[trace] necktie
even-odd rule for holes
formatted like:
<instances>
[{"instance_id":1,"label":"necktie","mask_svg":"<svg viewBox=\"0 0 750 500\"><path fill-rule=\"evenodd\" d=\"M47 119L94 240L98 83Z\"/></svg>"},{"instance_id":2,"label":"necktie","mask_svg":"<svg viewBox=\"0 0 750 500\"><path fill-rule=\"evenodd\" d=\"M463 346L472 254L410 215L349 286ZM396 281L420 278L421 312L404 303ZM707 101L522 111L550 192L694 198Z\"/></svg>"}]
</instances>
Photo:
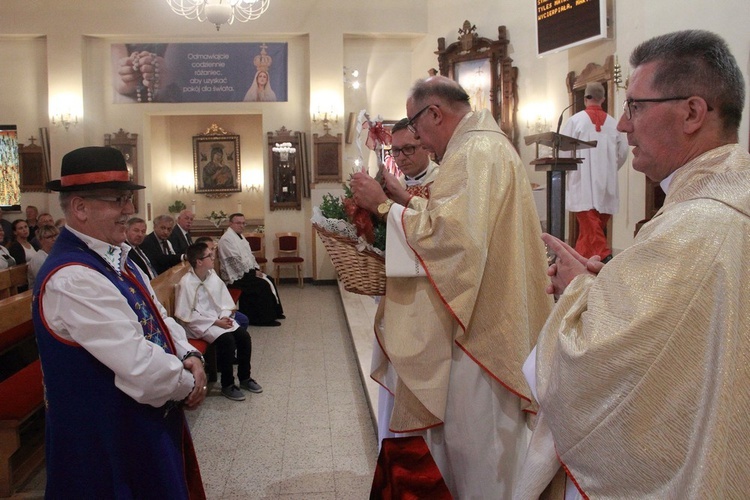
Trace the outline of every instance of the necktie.
<instances>
[{"instance_id":1,"label":"necktie","mask_svg":"<svg viewBox=\"0 0 750 500\"><path fill-rule=\"evenodd\" d=\"M136 252L141 258L147 267L148 273L153 280L158 274L155 269L150 262L150 261L143 251L139 247L135 247Z\"/></svg>"},{"instance_id":2,"label":"necktie","mask_svg":"<svg viewBox=\"0 0 750 500\"><path fill-rule=\"evenodd\" d=\"M192 245L193 243L192 237L191 236L189 232L187 232L186 235L186 237L188 245Z\"/></svg>"},{"instance_id":3,"label":"necktie","mask_svg":"<svg viewBox=\"0 0 750 500\"><path fill-rule=\"evenodd\" d=\"M166 255L170 255L171 253L168 243L166 240L163 240L162 243L162 249L164 254Z\"/></svg>"}]
</instances>

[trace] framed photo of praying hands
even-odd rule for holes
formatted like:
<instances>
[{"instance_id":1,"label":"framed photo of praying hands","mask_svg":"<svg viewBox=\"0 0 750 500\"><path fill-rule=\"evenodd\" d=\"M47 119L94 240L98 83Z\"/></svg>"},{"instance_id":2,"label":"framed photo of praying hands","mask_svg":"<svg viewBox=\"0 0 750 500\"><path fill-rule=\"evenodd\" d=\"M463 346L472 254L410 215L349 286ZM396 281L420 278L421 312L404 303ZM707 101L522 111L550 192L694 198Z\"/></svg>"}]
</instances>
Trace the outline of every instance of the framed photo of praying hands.
<instances>
[{"instance_id":1,"label":"framed photo of praying hands","mask_svg":"<svg viewBox=\"0 0 750 500\"><path fill-rule=\"evenodd\" d=\"M238 135L227 132L214 123L205 133L193 137L193 148L195 193L211 195L218 195L241 192L240 139Z\"/></svg>"}]
</instances>

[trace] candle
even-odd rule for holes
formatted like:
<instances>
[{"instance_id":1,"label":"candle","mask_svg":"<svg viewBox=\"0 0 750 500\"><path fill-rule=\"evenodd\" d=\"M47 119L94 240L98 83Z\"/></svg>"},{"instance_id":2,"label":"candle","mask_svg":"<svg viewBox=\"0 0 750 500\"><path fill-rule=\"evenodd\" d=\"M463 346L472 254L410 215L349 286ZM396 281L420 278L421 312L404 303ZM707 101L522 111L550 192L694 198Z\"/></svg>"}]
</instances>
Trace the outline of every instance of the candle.
<instances>
[{"instance_id":1,"label":"candle","mask_svg":"<svg viewBox=\"0 0 750 500\"><path fill-rule=\"evenodd\" d=\"M192 200L192 204L191 211L192 211L194 215L196 211L196 201L194 200Z\"/></svg>"},{"instance_id":2,"label":"candle","mask_svg":"<svg viewBox=\"0 0 750 500\"><path fill-rule=\"evenodd\" d=\"M242 206L241 202L238 202L237 205L237 212L240 213L242 212Z\"/></svg>"}]
</instances>

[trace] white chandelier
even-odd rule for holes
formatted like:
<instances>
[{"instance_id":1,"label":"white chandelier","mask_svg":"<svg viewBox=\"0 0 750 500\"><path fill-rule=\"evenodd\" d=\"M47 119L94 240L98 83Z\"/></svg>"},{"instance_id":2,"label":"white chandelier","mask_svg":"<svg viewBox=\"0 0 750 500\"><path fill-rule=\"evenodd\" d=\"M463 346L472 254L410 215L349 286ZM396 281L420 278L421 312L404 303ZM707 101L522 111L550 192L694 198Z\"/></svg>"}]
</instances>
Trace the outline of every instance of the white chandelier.
<instances>
[{"instance_id":1,"label":"white chandelier","mask_svg":"<svg viewBox=\"0 0 750 500\"><path fill-rule=\"evenodd\" d=\"M208 21L214 24L218 32L222 24L231 24L236 20L243 22L257 19L266 11L270 4L270 0L166 0L174 12L189 19L196 19L201 22Z\"/></svg>"}]
</instances>

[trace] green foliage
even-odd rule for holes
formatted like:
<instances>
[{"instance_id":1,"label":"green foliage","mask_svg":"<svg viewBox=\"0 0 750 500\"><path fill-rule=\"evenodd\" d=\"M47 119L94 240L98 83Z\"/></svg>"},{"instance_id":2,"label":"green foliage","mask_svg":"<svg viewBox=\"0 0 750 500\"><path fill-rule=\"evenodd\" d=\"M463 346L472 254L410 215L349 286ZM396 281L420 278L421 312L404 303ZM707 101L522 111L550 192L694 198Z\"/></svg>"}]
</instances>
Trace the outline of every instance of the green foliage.
<instances>
[{"instance_id":1,"label":"green foliage","mask_svg":"<svg viewBox=\"0 0 750 500\"><path fill-rule=\"evenodd\" d=\"M172 206L171 204L168 208L168 212L171 213L178 213L187 208L187 207L184 203L179 200L176 200Z\"/></svg>"},{"instance_id":2,"label":"green foliage","mask_svg":"<svg viewBox=\"0 0 750 500\"><path fill-rule=\"evenodd\" d=\"M343 203L340 197L335 197L329 193L323 196L322 202L319 207L323 216L327 218L334 219L347 220L347 218Z\"/></svg>"},{"instance_id":3,"label":"green foliage","mask_svg":"<svg viewBox=\"0 0 750 500\"><path fill-rule=\"evenodd\" d=\"M209 214L206 218L210 220L217 220L221 221L227 218L228 216L222 209L218 212L212 210L211 214Z\"/></svg>"},{"instance_id":4,"label":"green foliage","mask_svg":"<svg viewBox=\"0 0 750 500\"><path fill-rule=\"evenodd\" d=\"M375 239L373 245L374 247L379 249L385 252L386 242L386 229L387 225L381 221L374 225L374 231Z\"/></svg>"}]
</instances>

